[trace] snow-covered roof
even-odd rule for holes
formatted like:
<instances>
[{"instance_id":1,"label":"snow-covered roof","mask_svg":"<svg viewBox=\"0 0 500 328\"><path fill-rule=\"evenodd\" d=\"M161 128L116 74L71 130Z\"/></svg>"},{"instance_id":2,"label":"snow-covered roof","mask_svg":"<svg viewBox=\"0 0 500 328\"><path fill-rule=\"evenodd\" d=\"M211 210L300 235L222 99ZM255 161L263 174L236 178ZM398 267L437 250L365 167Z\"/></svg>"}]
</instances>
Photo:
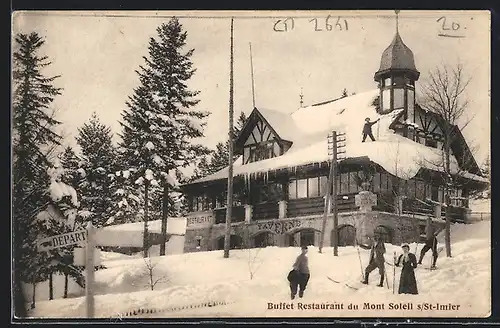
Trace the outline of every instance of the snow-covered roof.
<instances>
[{"instance_id":1,"label":"snow-covered roof","mask_svg":"<svg viewBox=\"0 0 500 328\"><path fill-rule=\"evenodd\" d=\"M297 128L296 123L290 114L283 112L269 109L261 108L256 109L263 115L266 120L270 125L282 139L291 141L295 139L295 135Z\"/></svg>"},{"instance_id":2,"label":"snow-covered roof","mask_svg":"<svg viewBox=\"0 0 500 328\"><path fill-rule=\"evenodd\" d=\"M292 146L284 155L243 165L240 157L236 160L233 167L234 176L294 167L308 164L325 162L332 159L328 152L328 143L327 138L332 130L345 133L345 158L367 157L373 162L379 164L388 172L404 179L410 179L416 175L421 168L436 170L440 169L436 164L442 161L441 154L438 149L430 148L394 133L389 127L402 110L396 110L384 115L378 114L372 104L379 92L378 89L357 94L319 105L313 105L301 108L288 116L293 120L292 130L282 127L284 120L280 122L280 128L291 133ZM362 130L366 117L372 121L381 119L372 127L376 142L369 140L362 144ZM229 170L225 168L213 174L195 181L195 183L217 180L226 178ZM466 172L467 177L482 182L487 179ZM458 172L458 165L456 160L452 155L452 170ZM266 111L262 111L262 115L266 115ZM271 119L268 123L273 124Z\"/></svg>"},{"instance_id":3,"label":"snow-covered roof","mask_svg":"<svg viewBox=\"0 0 500 328\"><path fill-rule=\"evenodd\" d=\"M181 217L179 218L167 218L167 233L174 235L184 235L186 231L187 222L186 218ZM103 228L103 230L126 231L143 231L144 226L144 222L133 222L135 223L130 223L108 226ZM148 221L148 231L156 233L161 233L161 220Z\"/></svg>"}]
</instances>

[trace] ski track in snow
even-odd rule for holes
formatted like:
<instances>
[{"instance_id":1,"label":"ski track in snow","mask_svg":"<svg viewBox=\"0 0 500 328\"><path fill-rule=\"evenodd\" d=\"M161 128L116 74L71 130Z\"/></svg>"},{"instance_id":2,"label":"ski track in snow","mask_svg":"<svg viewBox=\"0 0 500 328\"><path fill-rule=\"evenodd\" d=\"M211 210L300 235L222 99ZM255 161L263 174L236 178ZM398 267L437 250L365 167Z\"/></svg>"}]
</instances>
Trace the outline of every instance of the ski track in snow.
<instances>
[{"instance_id":1,"label":"ski track in snow","mask_svg":"<svg viewBox=\"0 0 500 328\"><path fill-rule=\"evenodd\" d=\"M142 309L156 309L158 313L136 315L135 317L241 317L249 316L268 317L309 317L320 316L335 317L364 316L433 317L437 316L450 317L488 316L490 307L490 222L486 221L468 225L453 225L452 230L452 258L447 258L444 251L440 253L436 271L425 270L430 266L431 250L427 253L421 265L415 271L420 295L397 295L400 268L396 268L396 294L392 294L393 266L386 265L390 289L377 287L379 276L377 269L371 274L368 287L361 284L361 270L356 247L340 247L338 257L333 256L331 247L324 248L323 254L319 254L317 248L311 247L308 255L311 272L311 277L303 299L293 300L295 310L267 310L268 302L291 302L286 276L299 252L298 248L269 247L261 250L257 256L263 263L255 272L254 278L250 279L248 267L249 250L232 250L229 259L224 259L222 251L191 253L150 258L155 265L154 277L164 276L165 281L158 284L153 292L149 290L145 264L142 258L105 252L102 261L107 269L96 271L96 317L118 317L130 311ZM38 301L31 315L37 317L85 317L85 298L78 298ZM460 311L418 311L362 310L363 302L379 303L410 302L415 305L423 303L460 304ZM299 310L296 305L300 303L344 303L344 310ZM400 253L400 247L387 244L386 261L391 264L393 251ZM360 249L363 268L367 265L369 251ZM358 304L361 308L357 311L345 310L349 303ZM203 305L212 302L227 303L222 305L188 308ZM360 289L356 290L346 287L345 283ZM415 244L410 244L411 251L415 251ZM340 282L334 284L327 276ZM424 246L419 243L418 253ZM60 280L56 279L56 290Z\"/></svg>"}]
</instances>

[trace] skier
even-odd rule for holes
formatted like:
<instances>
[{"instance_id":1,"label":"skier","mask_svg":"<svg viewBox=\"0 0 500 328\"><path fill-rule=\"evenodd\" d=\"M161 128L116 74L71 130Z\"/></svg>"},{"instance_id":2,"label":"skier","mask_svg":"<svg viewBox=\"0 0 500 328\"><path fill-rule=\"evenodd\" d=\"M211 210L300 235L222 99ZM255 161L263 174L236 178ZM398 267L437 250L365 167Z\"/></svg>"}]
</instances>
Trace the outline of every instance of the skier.
<instances>
[{"instance_id":1,"label":"skier","mask_svg":"<svg viewBox=\"0 0 500 328\"><path fill-rule=\"evenodd\" d=\"M370 122L370 118L366 117L363 129L362 134L363 137L362 142L365 142L367 136L369 136L373 142L375 139L372 133L372 126L380 120L380 118L373 122Z\"/></svg>"},{"instance_id":2,"label":"skier","mask_svg":"<svg viewBox=\"0 0 500 328\"><path fill-rule=\"evenodd\" d=\"M358 244L361 248L366 249L371 249L370 256L370 260L368 265L365 270L365 276L362 282L364 284L368 284L369 275L374 269L378 268L380 276L380 283L376 286L383 287L384 278L385 270L384 261L385 263L384 255L386 251L382 236L376 234L375 238L376 242L374 244L370 238L369 239L372 245L371 247L367 245Z\"/></svg>"},{"instance_id":3,"label":"skier","mask_svg":"<svg viewBox=\"0 0 500 328\"><path fill-rule=\"evenodd\" d=\"M402 246L403 252L395 262L395 266L402 264L402 269L400 277L399 289L398 294L418 294L418 292L416 280L414 270L417 266L417 263L415 254L409 252L410 248L408 244L403 244Z\"/></svg>"},{"instance_id":4,"label":"skier","mask_svg":"<svg viewBox=\"0 0 500 328\"><path fill-rule=\"evenodd\" d=\"M433 260L432 262L431 269L435 269L436 263L438 257L437 246L437 241L436 234L434 228L432 224L432 218L428 217L425 230L426 235L426 239L425 244L420 253L420 257L418 263L418 264L422 264L423 257L425 256L426 252L430 249L432 249Z\"/></svg>"},{"instance_id":5,"label":"skier","mask_svg":"<svg viewBox=\"0 0 500 328\"><path fill-rule=\"evenodd\" d=\"M299 298L302 298L306 287L310 277L310 273L308 265L308 258L306 255L308 251L307 246L301 246L301 254L297 258L293 266L293 270L288 274L288 280L290 281L291 297L292 301L294 299L297 293L297 289L299 288Z\"/></svg>"}]
</instances>

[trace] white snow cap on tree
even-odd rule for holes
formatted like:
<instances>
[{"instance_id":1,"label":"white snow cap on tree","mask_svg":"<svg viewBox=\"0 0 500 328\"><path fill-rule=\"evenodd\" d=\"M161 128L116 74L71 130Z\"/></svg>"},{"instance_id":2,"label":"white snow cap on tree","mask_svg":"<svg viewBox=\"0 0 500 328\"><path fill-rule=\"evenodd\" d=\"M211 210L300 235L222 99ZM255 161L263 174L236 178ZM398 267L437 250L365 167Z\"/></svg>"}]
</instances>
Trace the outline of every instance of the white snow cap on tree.
<instances>
[{"instance_id":1,"label":"white snow cap on tree","mask_svg":"<svg viewBox=\"0 0 500 328\"><path fill-rule=\"evenodd\" d=\"M48 169L48 174L50 178L51 182L48 190L50 194L51 199L57 202L63 198L67 196L71 197L73 205L77 207L79 206L77 194L75 189L61 181L61 177L64 172L64 169L58 159L56 159L53 164L53 166Z\"/></svg>"}]
</instances>

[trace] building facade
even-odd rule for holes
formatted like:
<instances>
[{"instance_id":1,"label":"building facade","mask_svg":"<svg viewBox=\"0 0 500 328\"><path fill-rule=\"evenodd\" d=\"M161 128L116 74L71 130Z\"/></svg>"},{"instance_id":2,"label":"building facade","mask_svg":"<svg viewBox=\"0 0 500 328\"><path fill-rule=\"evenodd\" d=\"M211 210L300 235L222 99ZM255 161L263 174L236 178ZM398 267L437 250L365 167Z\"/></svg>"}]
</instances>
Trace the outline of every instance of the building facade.
<instances>
[{"instance_id":1,"label":"building facade","mask_svg":"<svg viewBox=\"0 0 500 328\"><path fill-rule=\"evenodd\" d=\"M332 156L328 152L328 136L334 130L345 136L343 156L338 162L335 179L338 216L338 245L343 246L366 241L366 237L382 234L387 242L397 244L416 241L420 238L427 217L434 217L433 223L440 227L444 226L445 194L451 195L447 213L454 221L465 222L469 213L468 198L471 193L486 187L489 182L483 176L458 126L450 126L455 132L451 144L452 153L450 164L454 174L454 185L444 184L442 152L446 122L438 115L421 107L415 100L415 88L420 74L416 68L412 51L405 44L397 31L394 39L382 54L379 68L373 76L378 85L375 90L302 107L290 114L254 107L235 143L235 151L240 156L234 166L231 248L259 247L272 245L279 246L318 245L325 210L328 214L323 246L330 246L333 239L333 217L330 208L326 208L325 199ZM189 204L184 252L221 249L224 243L228 168L181 187ZM362 142L361 135L365 119L378 120L373 127L374 141Z\"/></svg>"}]
</instances>

